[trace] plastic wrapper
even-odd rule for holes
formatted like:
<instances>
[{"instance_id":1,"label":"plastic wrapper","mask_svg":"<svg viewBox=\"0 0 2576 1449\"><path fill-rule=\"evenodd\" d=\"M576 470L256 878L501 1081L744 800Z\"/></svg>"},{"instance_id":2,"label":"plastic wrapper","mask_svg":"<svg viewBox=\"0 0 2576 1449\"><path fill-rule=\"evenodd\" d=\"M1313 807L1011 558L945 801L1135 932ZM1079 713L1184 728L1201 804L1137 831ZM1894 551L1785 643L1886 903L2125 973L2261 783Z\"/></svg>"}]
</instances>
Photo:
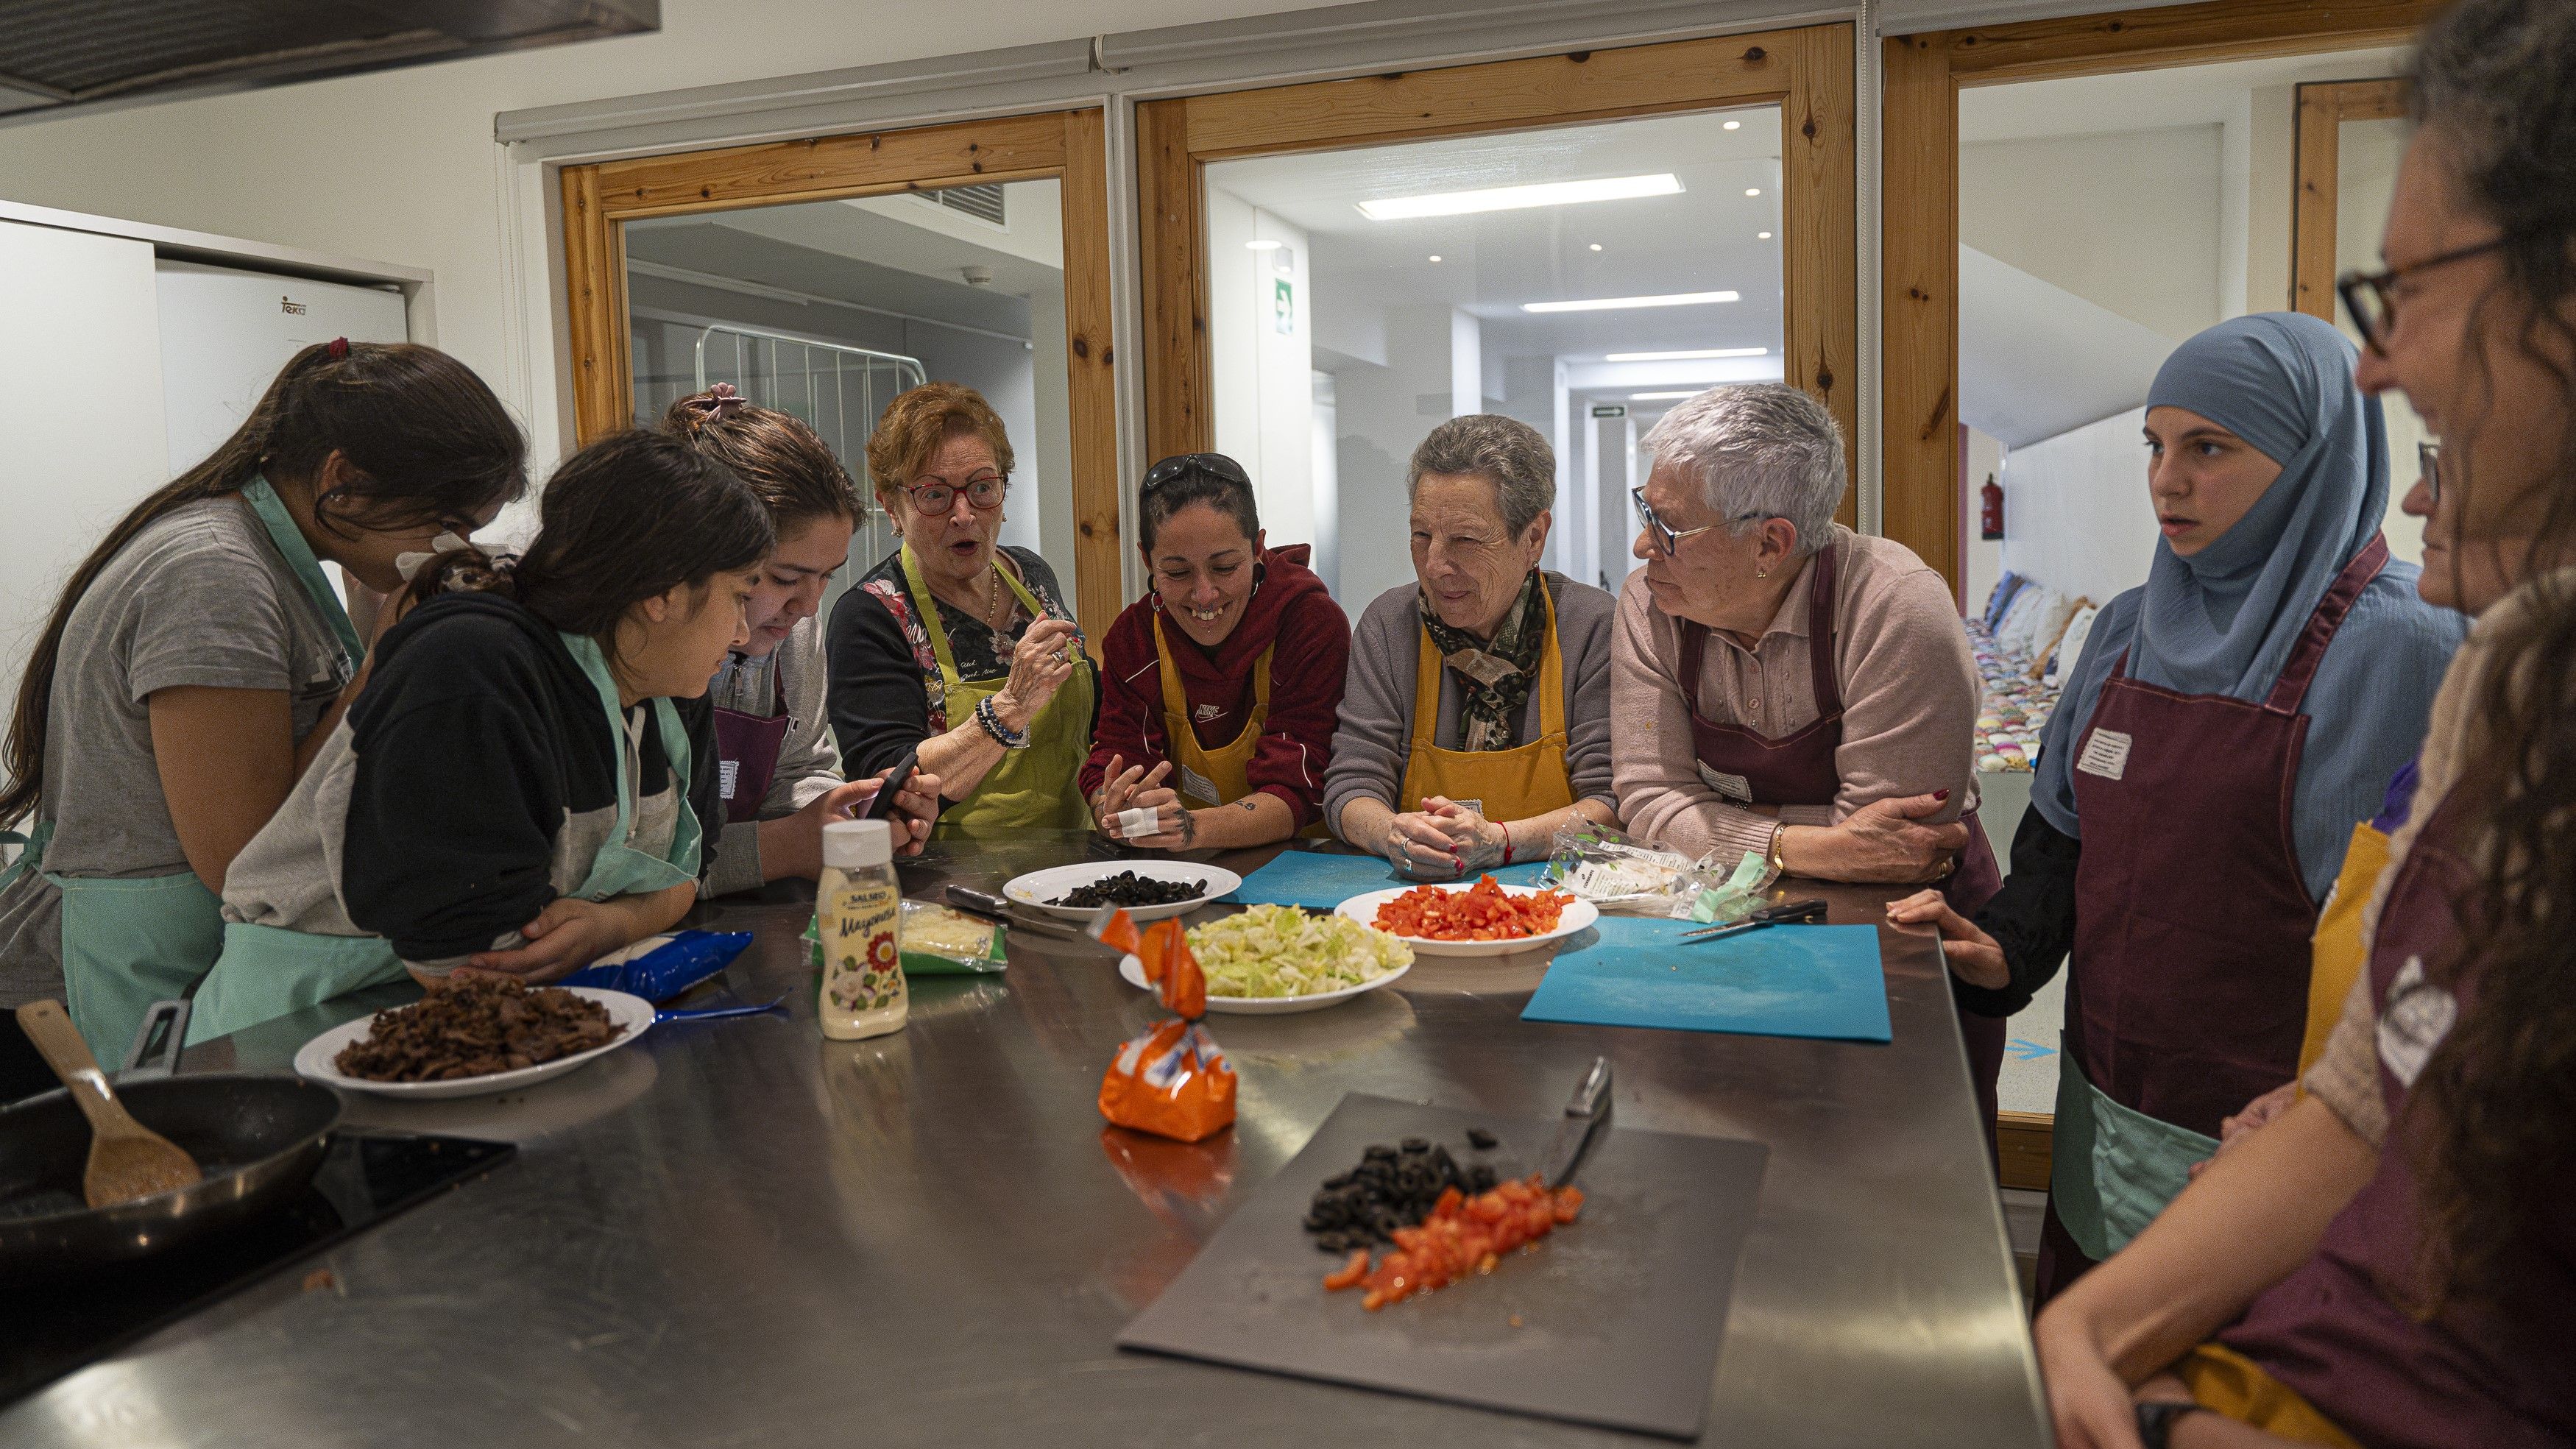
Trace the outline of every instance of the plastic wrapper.
<instances>
[{"instance_id":1,"label":"plastic wrapper","mask_svg":"<svg viewBox=\"0 0 2576 1449\"><path fill-rule=\"evenodd\" d=\"M1199 1020L1206 1007L1206 983L1178 919L1160 920L1140 931L1126 911L1120 909L1094 932L1103 943L1136 956L1160 1003L1175 1015L1122 1044L1103 1078L1098 1098L1101 1114L1113 1124L1185 1142L1202 1141L1232 1124L1236 1115L1237 1077Z\"/></svg>"},{"instance_id":2,"label":"plastic wrapper","mask_svg":"<svg viewBox=\"0 0 2576 1449\"><path fill-rule=\"evenodd\" d=\"M726 968L752 941L752 933L690 930L647 938L563 979L557 985L621 991L655 1003L667 1002Z\"/></svg>"},{"instance_id":3,"label":"plastic wrapper","mask_svg":"<svg viewBox=\"0 0 2576 1449\"><path fill-rule=\"evenodd\" d=\"M1006 969L1007 925L933 903L907 900L902 903L899 964L907 976L999 973ZM802 938L808 943L810 964L819 972L823 963L816 925L810 920Z\"/></svg>"},{"instance_id":4,"label":"plastic wrapper","mask_svg":"<svg viewBox=\"0 0 2576 1449\"><path fill-rule=\"evenodd\" d=\"M1695 859L1641 840L1615 828L1587 823L1560 829L1553 840L1546 883L1591 903L1603 912L1712 921L1736 919L1727 911L1750 912L1773 877L1762 855L1747 853L1732 871L1719 869L1710 857Z\"/></svg>"}]
</instances>

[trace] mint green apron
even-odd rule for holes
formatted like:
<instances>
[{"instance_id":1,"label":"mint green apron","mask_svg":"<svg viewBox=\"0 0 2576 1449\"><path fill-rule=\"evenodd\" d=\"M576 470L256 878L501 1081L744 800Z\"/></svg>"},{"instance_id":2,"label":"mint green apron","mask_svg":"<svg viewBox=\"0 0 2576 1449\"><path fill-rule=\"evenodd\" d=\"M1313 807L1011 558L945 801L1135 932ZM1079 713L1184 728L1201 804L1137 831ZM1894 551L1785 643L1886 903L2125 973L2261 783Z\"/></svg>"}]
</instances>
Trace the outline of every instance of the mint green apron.
<instances>
[{"instance_id":1,"label":"mint green apron","mask_svg":"<svg viewBox=\"0 0 2576 1449\"><path fill-rule=\"evenodd\" d=\"M197 995L190 1033L191 1043L224 1035L361 989L402 979L406 968L387 940L378 936L338 936L233 921L224 925L221 958ZM563 633L560 637L599 693L616 748L617 816L611 839L600 848L574 897L595 902L623 895L651 893L696 880L702 845L701 829L688 799L692 755L687 733L668 697L653 700L655 721L678 790L677 817L667 857L633 847L636 783L629 776L625 714L599 645L585 637Z\"/></svg>"},{"instance_id":2,"label":"mint green apron","mask_svg":"<svg viewBox=\"0 0 2576 1449\"><path fill-rule=\"evenodd\" d=\"M120 1060L152 1002L185 995L224 950L221 902L191 870L155 877L75 877L43 872L43 860L54 829L51 819L39 819L26 836L0 831L0 840L24 843L22 855L0 878L1 888L24 872L37 872L60 892L61 954L67 1007L87 1043L102 1060ZM292 518L264 478L254 477L241 492L319 615L342 645L344 679L363 653L363 641Z\"/></svg>"},{"instance_id":3,"label":"mint green apron","mask_svg":"<svg viewBox=\"0 0 2576 1449\"><path fill-rule=\"evenodd\" d=\"M2218 1140L2127 1107L2096 1089L2062 1050L2052 1141L2051 1206L2080 1249L2095 1262L2104 1261L2134 1238L2188 1185L2190 1166L2215 1154Z\"/></svg>"}]
</instances>

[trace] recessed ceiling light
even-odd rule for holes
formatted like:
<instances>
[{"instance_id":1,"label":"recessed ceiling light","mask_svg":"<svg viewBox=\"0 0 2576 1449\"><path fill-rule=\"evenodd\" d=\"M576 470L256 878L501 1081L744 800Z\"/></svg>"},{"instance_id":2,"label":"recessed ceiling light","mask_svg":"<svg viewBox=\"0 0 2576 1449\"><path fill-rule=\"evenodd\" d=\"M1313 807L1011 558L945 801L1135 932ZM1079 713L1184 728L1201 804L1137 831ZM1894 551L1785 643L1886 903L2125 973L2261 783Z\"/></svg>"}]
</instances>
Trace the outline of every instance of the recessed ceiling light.
<instances>
[{"instance_id":1,"label":"recessed ceiling light","mask_svg":"<svg viewBox=\"0 0 2576 1449\"><path fill-rule=\"evenodd\" d=\"M1684 189L1674 174L1658 174L1559 182L1381 199L1358 203L1358 209L1374 221L1454 215L1641 197L1678 194Z\"/></svg>"},{"instance_id":2,"label":"recessed ceiling light","mask_svg":"<svg viewBox=\"0 0 2576 1449\"><path fill-rule=\"evenodd\" d=\"M1279 249L1285 244L1280 241L1273 239L1257 239L1244 243L1248 249L1260 252L1271 251Z\"/></svg>"},{"instance_id":3,"label":"recessed ceiling light","mask_svg":"<svg viewBox=\"0 0 2576 1449\"><path fill-rule=\"evenodd\" d=\"M1525 303L1522 310L1533 313L1552 313L1678 306L1714 303L1730 303L1739 300L1739 293L1731 290Z\"/></svg>"},{"instance_id":4,"label":"recessed ceiling light","mask_svg":"<svg viewBox=\"0 0 2576 1449\"><path fill-rule=\"evenodd\" d=\"M1773 233L1769 231L1762 231L1757 233L1757 239L1764 240L1772 239Z\"/></svg>"},{"instance_id":5,"label":"recessed ceiling light","mask_svg":"<svg viewBox=\"0 0 2576 1449\"><path fill-rule=\"evenodd\" d=\"M1433 263L1440 263L1443 259L1440 254L1430 254L1428 260Z\"/></svg>"},{"instance_id":6,"label":"recessed ceiling light","mask_svg":"<svg viewBox=\"0 0 2576 1449\"><path fill-rule=\"evenodd\" d=\"M1599 252L1603 250L1603 245L1599 243L1593 243L1589 245L1589 250L1595 252Z\"/></svg>"},{"instance_id":7,"label":"recessed ceiling light","mask_svg":"<svg viewBox=\"0 0 2576 1449\"><path fill-rule=\"evenodd\" d=\"M1723 123L1723 129L1730 131L1740 129L1741 121L1729 120Z\"/></svg>"},{"instance_id":8,"label":"recessed ceiling light","mask_svg":"<svg viewBox=\"0 0 2576 1449\"><path fill-rule=\"evenodd\" d=\"M1746 189L1744 194L1748 197L1758 197L1762 194L1760 188L1756 187Z\"/></svg>"},{"instance_id":9,"label":"recessed ceiling light","mask_svg":"<svg viewBox=\"0 0 2576 1449\"><path fill-rule=\"evenodd\" d=\"M1682 400L1696 396L1695 392L1683 390L1681 391L1657 391L1633 393L1629 395L1629 400L1634 402Z\"/></svg>"},{"instance_id":10,"label":"recessed ceiling light","mask_svg":"<svg viewBox=\"0 0 2576 1449\"><path fill-rule=\"evenodd\" d=\"M1616 352L1607 354L1606 360L1610 362L1652 362L1720 358L1754 357L1767 355L1767 347L1738 347L1687 350Z\"/></svg>"}]
</instances>

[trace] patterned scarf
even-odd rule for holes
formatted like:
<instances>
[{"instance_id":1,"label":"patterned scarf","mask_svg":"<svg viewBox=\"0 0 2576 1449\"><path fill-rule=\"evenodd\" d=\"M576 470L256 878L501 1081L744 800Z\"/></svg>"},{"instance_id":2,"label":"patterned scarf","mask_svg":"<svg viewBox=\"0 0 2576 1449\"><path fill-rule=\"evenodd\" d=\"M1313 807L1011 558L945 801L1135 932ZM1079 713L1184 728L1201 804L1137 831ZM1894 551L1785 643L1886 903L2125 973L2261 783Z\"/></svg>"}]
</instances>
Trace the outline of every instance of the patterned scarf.
<instances>
[{"instance_id":1,"label":"patterned scarf","mask_svg":"<svg viewBox=\"0 0 2576 1449\"><path fill-rule=\"evenodd\" d=\"M1417 592L1418 612L1447 668L1458 675L1464 691L1461 713L1462 749L1472 752L1514 749L1514 737L1538 671L1541 654L1548 641L1547 606L1539 572L1533 569L1525 580L1517 603L1505 616L1490 646L1438 619L1425 596Z\"/></svg>"}]
</instances>

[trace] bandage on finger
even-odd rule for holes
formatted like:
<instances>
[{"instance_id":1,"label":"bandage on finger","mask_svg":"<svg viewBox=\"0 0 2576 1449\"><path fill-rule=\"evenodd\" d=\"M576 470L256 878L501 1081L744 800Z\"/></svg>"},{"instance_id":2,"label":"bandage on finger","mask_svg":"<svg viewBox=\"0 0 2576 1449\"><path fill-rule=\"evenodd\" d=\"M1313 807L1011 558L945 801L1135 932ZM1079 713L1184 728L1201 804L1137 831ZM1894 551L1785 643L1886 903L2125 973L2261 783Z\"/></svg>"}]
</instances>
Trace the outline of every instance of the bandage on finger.
<instances>
[{"instance_id":1,"label":"bandage on finger","mask_svg":"<svg viewBox=\"0 0 2576 1449\"><path fill-rule=\"evenodd\" d=\"M1129 840L1148 838L1161 833L1160 809L1151 807L1127 808L1118 815L1119 830L1122 838Z\"/></svg>"}]
</instances>

